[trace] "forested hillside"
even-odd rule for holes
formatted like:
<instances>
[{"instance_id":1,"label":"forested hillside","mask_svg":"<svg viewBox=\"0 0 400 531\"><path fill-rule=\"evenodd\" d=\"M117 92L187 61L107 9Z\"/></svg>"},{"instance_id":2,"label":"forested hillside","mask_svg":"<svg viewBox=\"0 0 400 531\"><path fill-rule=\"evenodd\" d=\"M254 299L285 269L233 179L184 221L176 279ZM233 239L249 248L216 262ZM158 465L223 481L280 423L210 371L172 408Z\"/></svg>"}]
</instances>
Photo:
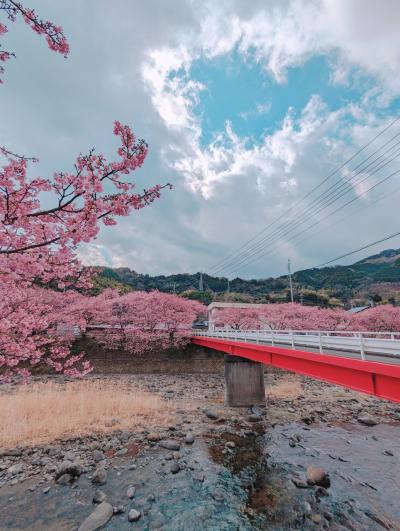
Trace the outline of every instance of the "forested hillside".
<instances>
[{"instance_id":1,"label":"forested hillside","mask_svg":"<svg viewBox=\"0 0 400 531\"><path fill-rule=\"evenodd\" d=\"M295 300L307 304L317 304L323 306L355 305L367 303L371 300L378 302L400 303L400 250L389 249L348 266L338 266L301 270L293 274ZM165 292L175 292L189 298L200 300L206 303L216 300L228 300L250 302L284 302L289 300L288 280L286 276L274 278L248 280L239 278L231 279L229 286L226 278L203 275L204 290L199 292L200 273L152 276L138 273L128 268L103 268L95 281L94 292L101 292L106 286L126 290L143 290L148 291L156 289Z\"/></svg>"}]
</instances>

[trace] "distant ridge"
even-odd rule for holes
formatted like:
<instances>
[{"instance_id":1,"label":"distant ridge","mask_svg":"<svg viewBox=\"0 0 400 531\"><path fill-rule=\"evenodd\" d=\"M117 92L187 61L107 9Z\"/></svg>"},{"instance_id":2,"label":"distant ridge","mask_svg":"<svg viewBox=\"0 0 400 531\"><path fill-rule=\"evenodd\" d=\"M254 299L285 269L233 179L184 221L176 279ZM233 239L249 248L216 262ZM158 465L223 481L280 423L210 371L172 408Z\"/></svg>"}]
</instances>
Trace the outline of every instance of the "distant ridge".
<instances>
[{"instance_id":1,"label":"distant ridge","mask_svg":"<svg viewBox=\"0 0 400 531\"><path fill-rule=\"evenodd\" d=\"M347 266L335 266L301 270L293 274L296 301L306 304L317 304L323 306L348 306L366 303L370 301L400 304L400 249L388 249ZM274 278L248 280L237 278L230 281L230 293L227 293L227 279L203 274L205 292L198 292L200 273L151 276L139 273L126 267L120 268L101 267L101 272L96 279L94 291L99 292L108 287L126 290L157 290L180 294L186 297L201 300L207 303L213 300L236 300L260 302L284 302L289 299L287 280L286 276Z\"/></svg>"}]
</instances>

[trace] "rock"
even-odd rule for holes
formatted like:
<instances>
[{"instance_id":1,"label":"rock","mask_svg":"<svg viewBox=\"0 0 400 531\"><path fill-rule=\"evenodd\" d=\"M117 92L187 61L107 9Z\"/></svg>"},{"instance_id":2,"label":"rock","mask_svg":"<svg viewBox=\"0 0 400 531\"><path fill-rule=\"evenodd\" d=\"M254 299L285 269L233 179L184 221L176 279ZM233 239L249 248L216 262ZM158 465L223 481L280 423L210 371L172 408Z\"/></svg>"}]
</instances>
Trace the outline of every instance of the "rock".
<instances>
[{"instance_id":1,"label":"rock","mask_svg":"<svg viewBox=\"0 0 400 531\"><path fill-rule=\"evenodd\" d=\"M100 450L97 449L93 451L93 455L92 456L94 461L97 462L101 461L105 459L105 457L104 453Z\"/></svg>"},{"instance_id":2,"label":"rock","mask_svg":"<svg viewBox=\"0 0 400 531\"><path fill-rule=\"evenodd\" d=\"M160 447L173 451L179 451L180 449L180 445L178 442L171 440L166 440L158 442Z\"/></svg>"},{"instance_id":3,"label":"rock","mask_svg":"<svg viewBox=\"0 0 400 531\"><path fill-rule=\"evenodd\" d=\"M252 414L250 415L248 415L247 418L248 421L253 423L262 421L262 417L258 415Z\"/></svg>"},{"instance_id":4,"label":"rock","mask_svg":"<svg viewBox=\"0 0 400 531\"><path fill-rule=\"evenodd\" d=\"M130 486L129 488L128 486L126 493L127 497L131 499L135 496L136 488L134 486Z\"/></svg>"},{"instance_id":5,"label":"rock","mask_svg":"<svg viewBox=\"0 0 400 531\"><path fill-rule=\"evenodd\" d=\"M288 407L287 410L287 411L291 413L295 413L296 410L292 407Z\"/></svg>"},{"instance_id":6,"label":"rock","mask_svg":"<svg viewBox=\"0 0 400 531\"><path fill-rule=\"evenodd\" d=\"M304 480L293 476L292 481L296 487L301 488L308 488L309 486L309 484Z\"/></svg>"},{"instance_id":7,"label":"rock","mask_svg":"<svg viewBox=\"0 0 400 531\"><path fill-rule=\"evenodd\" d=\"M82 474L83 470L81 465L80 464L76 462L74 463L68 460L64 460L59 467L56 472L56 478L58 478L65 474L69 474L74 477L78 477Z\"/></svg>"},{"instance_id":8,"label":"rock","mask_svg":"<svg viewBox=\"0 0 400 531\"><path fill-rule=\"evenodd\" d=\"M233 441L227 441L225 444L226 447L229 448L234 449L236 445L235 444Z\"/></svg>"},{"instance_id":9,"label":"rock","mask_svg":"<svg viewBox=\"0 0 400 531\"><path fill-rule=\"evenodd\" d=\"M312 466L308 466L306 474L307 482L310 485L317 485L325 488L329 488L331 483L330 481L329 474L321 468L316 467Z\"/></svg>"},{"instance_id":10,"label":"rock","mask_svg":"<svg viewBox=\"0 0 400 531\"><path fill-rule=\"evenodd\" d=\"M154 432L150 432L147 436L146 439L150 442L158 442L160 439L161 438L160 435Z\"/></svg>"},{"instance_id":11,"label":"rock","mask_svg":"<svg viewBox=\"0 0 400 531\"><path fill-rule=\"evenodd\" d=\"M121 514L125 512L125 507L121 504L118 505L113 507L113 513L116 514Z\"/></svg>"},{"instance_id":12,"label":"rock","mask_svg":"<svg viewBox=\"0 0 400 531\"><path fill-rule=\"evenodd\" d=\"M139 520L141 516L141 512L135 509L131 509L128 514L128 521L130 522L134 522Z\"/></svg>"},{"instance_id":13,"label":"rock","mask_svg":"<svg viewBox=\"0 0 400 531\"><path fill-rule=\"evenodd\" d=\"M69 451L65 452L63 457L64 459L64 461L74 461L76 456L75 457L75 453L72 451Z\"/></svg>"},{"instance_id":14,"label":"rock","mask_svg":"<svg viewBox=\"0 0 400 531\"><path fill-rule=\"evenodd\" d=\"M175 461L171 464L170 471L173 475L174 474L178 473L180 470L181 469L179 463L176 461Z\"/></svg>"},{"instance_id":15,"label":"rock","mask_svg":"<svg viewBox=\"0 0 400 531\"><path fill-rule=\"evenodd\" d=\"M13 465L8 468L8 473L13 476L17 475L23 472L24 470L24 466L22 463L18 463Z\"/></svg>"},{"instance_id":16,"label":"rock","mask_svg":"<svg viewBox=\"0 0 400 531\"><path fill-rule=\"evenodd\" d=\"M359 423L360 423L367 426L374 426L378 424L378 421L375 419L370 415L366 413L364 414L359 415L357 419Z\"/></svg>"},{"instance_id":17,"label":"rock","mask_svg":"<svg viewBox=\"0 0 400 531\"><path fill-rule=\"evenodd\" d=\"M223 502L225 498L224 499L224 494L222 490L220 489L215 489L211 494L214 499L219 502Z\"/></svg>"},{"instance_id":18,"label":"rock","mask_svg":"<svg viewBox=\"0 0 400 531\"><path fill-rule=\"evenodd\" d=\"M115 452L115 457L121 457L125 456L128 452L128 449L126 448L122 448L124 449L121 449Z\"/></svg>"},{"instance_id":19,"label":"rock","mask_svg":"<svg viewBox=\"0 0 400 531\"><path fill-rule=\"evenodd\" d=\"M94 503L98 504L104 502L107 497L107 496L104 492L99 489L96 489L93 498L93 503Z\"/></svg>"},{"instance_id":20,"label":"rock","mask_svg":"<svg viewBox=\"0 0 400 531\"><path fill-rule=\"evenodd\" d=\"M50 490L51 488L52 487L49 486L45 487L42 491L43 494L47 494Z\"/></svg>"},{"instance_id":21,"label":"rock","mask_svg":"<svg viewBox=\"0 0 400 531\"><path fill-rule=\"evenodd\" d=\"M264 415L264 411L260 407L256 405L252 405L249 409L249 413L252 414L260 416L262 416Z\"/></svg>"},{"instance_id":22,"label":"rock","mask_svg":"<svg viewBox=\"0 0 400 531\"><path fill-rule=\"evenodd\" d=\"M22 450L18 448L12 448L14 449L9 449L4 451L1 455L4 456L9 456L20 457L22 454Z\"/></svg>"},{"instance_id":23,"label":"rock","mask_svg":"<svg viewBox=\"0 0 400 531\"><path fill-rule=\"evenodd\" d=\"M188 432L185 437L185 443L188 444L193 444L195 439L193 434L192 432Z\"/></svg>"},{"instance_id":24,"label":"rock","mask_svg":"<svg viewBox=\"0 0 400 531\"><path fill-rule=\"evenodd\" d=\"M72 475L66 473L57 478L56 483L60 485L67 485L71 483L72 483L73 479Z\"/></svg>"},{"instance_id":25,"label":"rock","mask_svg":"<svg viewBox=\"0 0 400 531\"><path fill-rule=\"evenodd\" d=\"M104 468L100 467L101 468L96 469L92 477L92 482L93 484L102 485L106 483L107 481L107 472Z\"/></svg>"},{"instance_id":26,"label":"rock","mask_svg":"<svg viewBox=\"0 0 400 531\"><path fill-rule=\"evenodd\" d=\"M214 412L207 410L204 411L204 412L207 417L212 420L217 420L219 419L219 415Z\"/></svg>"},{"instance_id":27,"label":"rock","mask_svg":"<svg viewBox=\"0 0 400 531\"><path fill-rule=\"evenodd\" d=\"M205 474L202 472L197 470L193 472L192 476L195 481L203 482L205 478Z\"/></svg>"},{"instance_id":28,"label":"rock","mask_svg":"<svg viewBox=\"0 0 400 531\"><path fill-rule=\"evenodd\" d=\"M317 524L317 525L321 523L322 518L320 514L314 513L310 515L310 518L313 523Z\"/></svg>"},{"instance_id":29,"label":"rock","mask_svg":"<svg viewBox=\"0 0 400 531\"><path fill-rule=\"evenodd\" d=\"M113 514L113 507L107 502L101 502L95 509L84 521L79 527L78 531L95 531L103 526L109 521Z\"/></svg>"}]
</instances>

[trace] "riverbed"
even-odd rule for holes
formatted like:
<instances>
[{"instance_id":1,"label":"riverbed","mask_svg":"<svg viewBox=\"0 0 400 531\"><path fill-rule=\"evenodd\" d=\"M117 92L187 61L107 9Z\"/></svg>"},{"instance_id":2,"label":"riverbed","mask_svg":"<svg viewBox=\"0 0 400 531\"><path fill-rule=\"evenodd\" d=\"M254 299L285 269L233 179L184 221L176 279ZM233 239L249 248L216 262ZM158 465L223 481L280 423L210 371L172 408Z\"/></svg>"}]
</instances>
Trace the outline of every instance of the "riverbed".
<instances>
[{"instance_id":1,"label":"riverbed","mask_svg":"<svg viewBox=\"0 0 400 531\"><path fill-rule=\"evenodd\" d=\"M157 390L169 401L187 396L198 405L187 410L178 409L174 424L155 431L143 429L139 432L111 432L102 436L82 437L76 440L59 441L34 451L22 447L20 456L2 456L0 460L0 529L28 530L76 530L99 505L92 501L98 490L114 511L102 528L112 530L138 529L143 530L157 529L170 530L344 529L359 530L400 529L400 511L398 501L400 490L400 409L396 405L308 379L274 371L266 375L268 397L266 409L226 408L223 403L223 381L221 375L202 377L198 375L160 375L140 377L141 385ZM56 470L67 459L79 458L84 465L80 475L63 485L55 482ZM93 461L95 449L104 453L101 464L107 472L104 484L93 484L93 475L100 462ZM307 482L308 467L316 467L325 473L324 486ZM8 470L16 464L22 464L22 471L13 476ZM135 522L129 522L129 514L132 509L141 514ZM369 415L370 425L359 422Z\"/></svg>"}]
</instances>

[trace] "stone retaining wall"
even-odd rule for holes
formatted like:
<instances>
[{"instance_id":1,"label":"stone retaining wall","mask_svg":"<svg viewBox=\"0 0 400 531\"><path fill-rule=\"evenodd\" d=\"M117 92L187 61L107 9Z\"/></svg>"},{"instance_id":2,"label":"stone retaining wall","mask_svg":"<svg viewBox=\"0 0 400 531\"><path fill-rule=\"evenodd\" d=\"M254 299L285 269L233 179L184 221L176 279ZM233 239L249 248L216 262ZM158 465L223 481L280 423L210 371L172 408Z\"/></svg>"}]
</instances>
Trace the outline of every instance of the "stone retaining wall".
<instances>
[{"instance_id":1,"label":"stone retaining wall","mask_svg":"<svg viewBox=\"0 0 400 531\"><path fill-rule=\"evenodd\" d=\"M224 357L223 353L190 344L184 349L177 350L173 349L145 354L139 356L119 351L108 351L101 348L92 342L85 340L79 340L79 347L83 347L86 353L86 359L90 360L94 368L94 374L123 373L217 373L223 373L224 367Z\"/></svg>"}]
</instances>

